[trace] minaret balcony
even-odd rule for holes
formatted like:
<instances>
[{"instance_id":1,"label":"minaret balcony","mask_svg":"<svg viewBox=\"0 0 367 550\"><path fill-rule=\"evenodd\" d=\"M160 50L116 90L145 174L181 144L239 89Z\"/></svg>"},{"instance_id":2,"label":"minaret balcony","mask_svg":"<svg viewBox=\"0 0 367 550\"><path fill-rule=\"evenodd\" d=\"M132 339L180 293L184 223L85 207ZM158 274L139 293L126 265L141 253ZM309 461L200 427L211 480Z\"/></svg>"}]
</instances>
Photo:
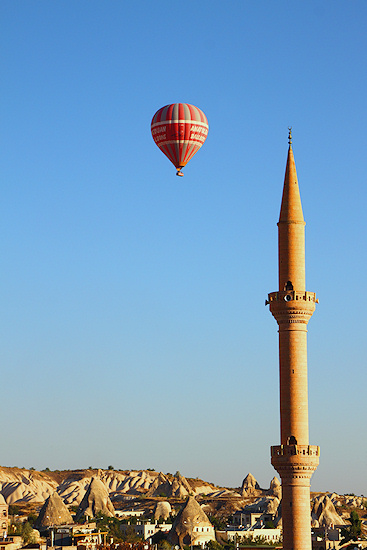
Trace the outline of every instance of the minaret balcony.
<instances>
[{"instance_id":1,"label":"minaret balcony","mask_svg":"<svg viewBox=\"0 0 367 550\"><path fill-rule=\"evenodd\" d=\"M314 292L291 290L285 290L268 294L268 300L266 300L265 305L270 305L270 310L273 315L279 324L291 324L296 323L307 324L315 309L315 305L318 301Z\"/></svg>"},{"instance_id":2,"label":"minaret balcony","mask_svg":"<svg viewBox=\"0 0 367 550\"><path fill-rule=\"evenodd\" d=\"M318 300L316 298L316 293L312 292L305 291L289 290L273 292L268 295L268 299L265 304L266 305L270 304L273 302L281 302L281 303L285 302L287 303L292 301L309 302L318 303Z\"/></svg>"},{"instance_id":3,"label":"minaret balcony","mask_svg":"<svg viewBox=\"0 0 367 550\"><path fill-rule=\"evenodd\" d=\"M294 456L298 455L307 456L315 456L320 457L320 447L315 445L303 445L291 444L289 445L280 445L271 447L271 457L278 456Z\"/></svg>"},{"instance_id":4,"label":"minaret balcony","mask_svg":"<svg viewBox=\"0 0 367 550\"><path fill-rule=\"evenodd\" d=\"M282 483L292 480L293 483L302 485L305 480L309 480L319 463L320 451L320 447L312 445L280 445L280 446L271 446L271 462L273 466L278 472L282 479Z\"/></svg>"}]
</instances>

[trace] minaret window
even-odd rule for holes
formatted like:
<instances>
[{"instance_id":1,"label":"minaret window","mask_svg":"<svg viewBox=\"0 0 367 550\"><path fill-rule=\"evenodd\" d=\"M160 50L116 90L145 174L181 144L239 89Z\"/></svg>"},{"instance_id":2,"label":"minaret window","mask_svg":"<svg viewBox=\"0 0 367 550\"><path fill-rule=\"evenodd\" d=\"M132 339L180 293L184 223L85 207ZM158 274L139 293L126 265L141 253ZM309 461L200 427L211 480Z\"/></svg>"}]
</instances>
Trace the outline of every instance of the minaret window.
<instances>
[{"instance_id":1,"label":"minaret window","mask_svg":"<svg viewBox=\"0 0 367 550\"><path fill-rule=\"evenodd\" d=\"M294 290L293 285L291 281L287 281L287 282L284 288L285 291L289 291Z\"/></svg>"}]
</instances>

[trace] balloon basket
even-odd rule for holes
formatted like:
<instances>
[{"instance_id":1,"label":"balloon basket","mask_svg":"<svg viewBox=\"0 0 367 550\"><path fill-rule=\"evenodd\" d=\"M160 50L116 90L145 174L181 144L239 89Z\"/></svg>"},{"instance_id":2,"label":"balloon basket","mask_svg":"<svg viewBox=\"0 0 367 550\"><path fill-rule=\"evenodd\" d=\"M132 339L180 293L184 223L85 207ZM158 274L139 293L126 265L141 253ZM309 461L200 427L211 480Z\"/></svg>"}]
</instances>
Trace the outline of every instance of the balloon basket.
<instances>
[{"instance_id":1,"label":"balloon basket","mask_svg":"<svg viewBox=\"0 0 367 550\"><path fill-rule=\"evenodd\" d=\"M183 171L182 173L180 169L177 169L176 176L184 177L182 176L184 176Z\"/></svg>"}]
</instances>

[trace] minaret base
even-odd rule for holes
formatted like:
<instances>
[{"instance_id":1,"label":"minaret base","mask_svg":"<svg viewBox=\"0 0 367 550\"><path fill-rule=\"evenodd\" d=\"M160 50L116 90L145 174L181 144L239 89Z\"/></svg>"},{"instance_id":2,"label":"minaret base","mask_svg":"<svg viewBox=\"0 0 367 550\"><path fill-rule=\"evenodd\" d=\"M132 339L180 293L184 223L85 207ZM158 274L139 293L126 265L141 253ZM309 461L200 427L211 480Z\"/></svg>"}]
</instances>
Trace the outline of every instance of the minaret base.
<instances>
[{"instance_id":1,"label":"minaret base","mask_svg":"<svg viewBox=\"0 0 367 550\"><path fill-rule=\"evenodd\" d=\"M320 450L318 446L282 445L271 447L271 462L280 475L282 484L282 500L283 550L312 550L311 531L310 498L310 478L318 466Z\"/></svg>"}]
</instances>

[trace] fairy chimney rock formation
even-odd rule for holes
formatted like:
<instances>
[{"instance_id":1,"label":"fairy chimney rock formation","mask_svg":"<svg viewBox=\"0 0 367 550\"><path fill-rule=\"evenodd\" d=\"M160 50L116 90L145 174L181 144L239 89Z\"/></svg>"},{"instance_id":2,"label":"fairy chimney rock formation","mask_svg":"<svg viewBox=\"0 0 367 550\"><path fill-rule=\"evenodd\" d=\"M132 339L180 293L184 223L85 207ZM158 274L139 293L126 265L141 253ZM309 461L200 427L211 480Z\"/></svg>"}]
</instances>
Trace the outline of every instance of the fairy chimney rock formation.
<instances>
[{"instance_id":1,"label":"fairy chimney rock formation","mask_svg":"<svg viewBox=\"0 0 367 550\"><path fill-rule=\"evenodd\" d=\"M35 527L38 529L48 527L52 525L72 524L73 520L71 515L68 509L59 495L56 490L51 496L47 498L44 504L41 509L38 517L35 523Z\"/></svg>"},{"instance_id":2,"label":"fairy chimney rock formation","mask_svg":"<svg viewBox=\"0 0 367 550\"><path fill-rule=\"evenodd\" d=\"M260 493L260 487L253 475L250 472L243 481L241 489L241 494L243 497L258 496Z\"/></svg>"},{"instance_id":3,"label":"fairy chimney rock formation","mask_svg":"<svg viewBox=\"0 0 367 550\"><path fill-rule=\"evenodd\" d=\"M326 495L315 498L313 503L311 512L312 526L315 527L327 526L336 525L343 525L345 522L338 514L331 499Z\"/></svg>"},{"instance_id":4,"label":"fairy chimney rock formation","mask_svg":"<svg viewBox=\"0 0 367 550\"><path fill-rule=\"evenodd\" d=\"M194 497L190 496L179 512L168 535L168 539L171 544L176 545L178 544L182 550L184 544L192 544L193 546L204 543L210 540L215 541L215 536L214 529L207 516Z\"/></svg>"},{"instance_id":5,"label":"fairy chimney rock formation","mask_svg":"<svg viewBox=\"0 0 367 550\"><path fill-rule=\"evenodd\" d=\"M270 496L273 496L281 500L282 491L281 490L281 483L279 479L278 479L275 475L271 481L269 490L267 494Z\"/></svg>"},{"instance_id":6,"label":"fairy chimney rock formation","mask_svg":"<svg viewBox=\"0 0 367 550\"><path fill-rule=\"evenodd\" d=\"M171 482L168 477L161 473L160 472L158 476L148 491L147 496L156 496L175 497L182 498L186 497L192 493L192 489L190 485L184 476L177 472Z\"/></svg>"},{"instance_id":7,"label":"fairy chimney rock formation","mask_svg":"<svg viewBox=\"0 0 367 550\"><path fill-rule=\"evenodd\" d=\"M93 477L89 486L80 504L76 515L76 519L79 520L82 516L95 517L98 512L100 512L109 517L115 516L115 511L110 499L107 488L102 481L98 478Z\"/></svg>"},{"instance_id":8,"label":"fairy chimney rock formation","mask_svg":"<svg viewBox=\"0 0 367 550\"><path fill-rule=\"evenodd\" d=\"M171 496L175 496L181 498L187 496L191 493L192 493L192 489L191 487L184 476L183 476L178 472L177 472L174 477L171 487Z\"/></svg>"},{"instance_id":9,"label":"fairy chimney rock formation","mask_svg":"<svg viewBox=\"0 0 367 550\"><path fill-rule=\"evenodd\" d=\"M170 503L166 501L159 501L161 502L157 502L157 503L154 510L154 519L158 521L161 517L164 521L165 520L169 517L172 511Z\"/></svg>"},{"instance_id":10,"label":"fairy chimney rock formation","mask_svg":"<svg viewBox=\"0 0 367 550\"><path fill-rule=\"evenodd\" d=\"M168 482L168 478L161 472L160 471L158 475L155 479L151 485L147 493L146 494L147 497L154 496L159 496L164 494L166 497L166 490L165 490Z\"/></svg>"}]
</instances>

